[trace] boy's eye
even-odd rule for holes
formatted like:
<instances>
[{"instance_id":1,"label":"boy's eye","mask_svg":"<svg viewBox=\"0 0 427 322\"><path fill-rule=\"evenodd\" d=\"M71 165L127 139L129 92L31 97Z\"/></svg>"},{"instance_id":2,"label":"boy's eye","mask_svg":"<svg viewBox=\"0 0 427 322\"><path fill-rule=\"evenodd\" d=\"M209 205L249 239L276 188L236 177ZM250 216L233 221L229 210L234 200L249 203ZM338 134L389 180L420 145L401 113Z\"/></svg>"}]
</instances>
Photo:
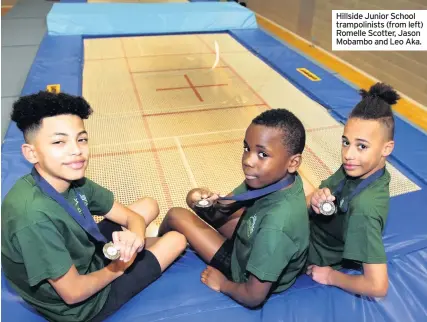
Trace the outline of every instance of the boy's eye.
<instances>
[{"instance_id":1,"label":"boy's eye","mask_svg":"<svg viewBox=\"0 0 427 322\"><path fill-rule=\"evenodd\" d=\"M82 138L77 141L81 142L88 142L88 138Z\"/></svg>"},{"instance_id":2,"label":"boy's eye","mask_svg":"<svg viewBox=\"0 0 427 322\"><path fill-rule=\"evenodd\" d=\"M345 146L349 146L349 142L347 141L342 141L342 145Z\"/></svg>"},{"instance_id":3,"label":"boy's eye","mask_svg":"<svg viewBox=\"0 0 427 322\"><path fill-rule=\"evenodd\" d=\"M246 146L243 147L245 148L243 148L245 152L248 152L249 150L250 149Z\"/></svg>"},{"instance_id":4,"label":"boy's eye","mask_svg":"<svg viewBox=\"0 0 427 322\"><path fill-rule=\"evenodd\" d=\"M58 145L64 143L63 141L56 141L52 143Z\"/></svg>"},{"instance_id":5,"label":"boy's eye","mask_svg":"<svg viewBox=\"0 0 427 322\"><path fill-rule=\"evenodd\" d=\"M265 158L269 156L264 152L260 152L258 155L262 158Z\"/></svg>"},{"instance_id":6,"label":"boy's eye","mask_svg":"<svg viewBox=\"0 0 427 322\"><path fill-rule=\"evenodd\" d=\"M358 147L363 150L367 148L367 146L363 144L359 144Z\"/></svg>"}]
</instances>

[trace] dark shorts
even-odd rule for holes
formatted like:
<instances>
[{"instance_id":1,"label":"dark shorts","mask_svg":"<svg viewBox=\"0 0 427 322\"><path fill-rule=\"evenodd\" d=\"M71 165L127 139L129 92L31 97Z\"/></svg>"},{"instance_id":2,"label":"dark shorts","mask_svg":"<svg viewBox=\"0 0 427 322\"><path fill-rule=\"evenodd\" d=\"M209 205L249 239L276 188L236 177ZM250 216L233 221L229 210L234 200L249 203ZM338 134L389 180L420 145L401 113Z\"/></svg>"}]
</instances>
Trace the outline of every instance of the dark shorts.
<instances>
[{"instance_id":1,"label":"dark shorts","mask_svg":"<svg viewBox=\"0 0 427 322\"><path fill-rule=\"evenodd\" d=\"M110 292L106 302L101 310L91 321L92 322L102 321L115 312L126 303L134 296L140 292L150 284L156 280L161 274L161 268L159 263L155 256L148 250L142 250L137 256L131 267L126 270L124 274L112 282ZM98 225L101 232L107 239L109 241L111 241L113 232L122 230L121 226L108 220L103 220ZM107 258L106 261L106 265L110 262Z\"/></svg>"},{"instance_id":2,"label":"dark shorts","mask_svg":"<svg viewBox=\"0 0 427 322\"><path fill-rule=\"evenodd\" d=\"M214 256L209 264L211 266L217 269L223 273L229 280L232 280L231 267L231 256L233 248L234 241L229 239L227 239L218 250Z\"/></svg>"}]
</instances>

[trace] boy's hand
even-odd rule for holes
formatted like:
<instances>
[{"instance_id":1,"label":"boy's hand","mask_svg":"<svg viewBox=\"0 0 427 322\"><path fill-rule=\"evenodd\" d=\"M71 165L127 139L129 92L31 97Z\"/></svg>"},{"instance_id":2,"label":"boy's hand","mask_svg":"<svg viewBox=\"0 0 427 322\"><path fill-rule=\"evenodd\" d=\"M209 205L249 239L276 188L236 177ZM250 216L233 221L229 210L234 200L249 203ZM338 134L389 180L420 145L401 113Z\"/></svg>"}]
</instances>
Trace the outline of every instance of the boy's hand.
<instances>
[{"instance_id":1,"label":"boy's hand","mask_svg":"<svg viewBox=\"0 0 427 322\"><path fill-rule=\"evenodd\" d=\"M210 189L204 188L197 188L190 191L187 198L187 199L191 205L203 199L207 199L213 201L217 200L221 195L218 193L214 193L209 190Z\"/></svg>"},{"instance_id":2,"label":"boy's hand","mask_svg":"<svg viewBox=\"0 0 427 322\"><path fill-rule=\"evenodd\" d=\"M201 276L201 280L202 282L213 290L219 292L221 292L221 288L223 284L227 279L220 271L210 266L209 266L202 272Z\"/></svg>"},{"instance_id":3,"label":"boy's hand","mask_svg":"<svg viewBox=\"0 0 427 322\"><path fill-rule=\"evenodd\" d=\"M320 209L319 209L321 201L322 202L329 201L333 202L335 200L335 196L332 195L330 190L328 189L330 188L323 188L315 191L312 196L311 199L310 203L312 208L316 214L320 214Z\"/></svg>"},{"instance_id":4,"label":"boy's hand","mask_svg":"<svg viewBox=\"0 0 427 322\"><path fill-rule=\"evenodd\" d=\"M141 238L141 237L134 233L129 230L123 231L117 231L113 232L112 237L114 245L120 250L120 260L126 263L130 261L133 256L140 252L144 248L144 244L145 240Z\"/></svg>"},{"instance_id":5,"label":"boy's hand","mask_svg":"<svg viewBox=\"0 0 427 322\"><path fill-rule=\"evenodd\" d=\"M115 272L124 273L133 263L137 255L136 252L130 259L130 260L126 262L120 259L115 260L110 263L109 265L112 269Z\"/></svg>"},{"instance_id":6,"label":"boy's hand","mask_svg":"<svg viewBox=\"0 0 427 322\"><path fill-rule=\"evenodd\" d=\"M328 266L322 267L315 265L308 265L306 274L311 276L313 280L321 284L327 285L331 285L330 277L333 270L332 268Z\"/></svg>"}]
</instances>

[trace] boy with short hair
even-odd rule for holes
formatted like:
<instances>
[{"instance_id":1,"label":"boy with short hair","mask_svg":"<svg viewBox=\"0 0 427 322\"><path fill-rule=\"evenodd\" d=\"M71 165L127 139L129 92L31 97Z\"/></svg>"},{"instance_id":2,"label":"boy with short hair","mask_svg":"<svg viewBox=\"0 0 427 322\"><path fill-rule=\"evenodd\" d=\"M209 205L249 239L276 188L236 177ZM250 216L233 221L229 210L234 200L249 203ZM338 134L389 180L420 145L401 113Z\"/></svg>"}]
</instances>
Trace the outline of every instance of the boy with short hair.
<instances>
[{"instance_id":1,"label":"boy with short hair","mask_svg":"<svg viewBox=\"0 0 427 322\"><path fill-rule=\"evenodd\" d=\"M330 177L321 183L320 187L307 198L308 207L314 212L310 220L311 235L307 273L316 281L323 284L336 286L353 293L381 298L386 295L388 287L387 261L382 238L382 234L388 215L390 195L389 190L390 175L385 166L387 157L392 153L394 146L394 119L391 107L400 97L388 84L376 83L369 91L361 90L362 99L352 111L346 124L342 138L342 166ZM353 267L363 265L363 275L349 275L337 270L343 267ZM336 207L336 213L322 215L321 211L325 204L328 211Z\"/></svg>"},{"instance_id":2,"label":"boy with short hair","mask_svg":"<svg viewBox=\"0 0 427 322\"><path fill-rule=\"evenodd\" d=\"M22 153L27 160L34 165L32 172L19 179L7 194L2 204L2 267L8 281L21 297L28 302L48 320L57 321L102 321L118 309L135 295L159 277L164 270L173 262L186 247L185 236L175 232L159 238L145 238L145 228L159 213L157 202L150 198L144 198L127 207L115 201L112 192L84 177L89 159L88 136L83 121L92 113L92 109L83 98L60 93L39 92L35 94L22 97L13 105L12 119L24 134L25 142L22 146ZM102 248L107 241L113 241L114 253L120 252L120 258L110 261L104 257ZM104 220L97 225L91 215L105 216Z\"/></svg>"},{"instance_id":3,"label":"boy with short hair","mask_svg":"<svg viewBox=\"0 0 427 322\"><path fill-rule=\"evenodd\" d=\"M202 282L215 291L221 292L247 307L256 307L262 304L271 293L283 292L291 287L303 269L306 262L309 239L309 223L302 181L297 171L301 163L302 153L305 146L305 131L301 121L286 109L267 110L254 119L247 129L243 144L242 169L246 180L227 196L235 198L245 196L245 200L233 202L221 198L207 189L192 189L187 196L187 204L197 215L186 209L174 208L169 211L160 228L160 234L173 230L177 231L185 235L189 243L209 266L201 275ZM207 213L198 209L196 203L214 202L215 206Z\"/></svg>"}]
</instances>

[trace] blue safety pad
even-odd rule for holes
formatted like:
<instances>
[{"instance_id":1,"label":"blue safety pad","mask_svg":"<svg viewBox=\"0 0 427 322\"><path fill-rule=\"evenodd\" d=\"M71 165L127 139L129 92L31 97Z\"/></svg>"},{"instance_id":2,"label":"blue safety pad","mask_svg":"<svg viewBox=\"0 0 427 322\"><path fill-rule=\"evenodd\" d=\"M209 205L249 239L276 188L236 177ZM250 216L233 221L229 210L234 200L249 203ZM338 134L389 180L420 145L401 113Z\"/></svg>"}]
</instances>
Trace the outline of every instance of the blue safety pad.
<instances>
[{"instance_id":1,"label":"blue safety pad","mask_svg":"<svg viewBox=\"0 0 427 322\"><path fill-rule=\"evenodd\" d=\"M232 36L287 79L304 93L325 107L337 120L345 122L352 108L359 102L361 98L357 90L341 80L338 76L325 69L268 34L260 29L254 30L234 30L230 32ZM427 135L407 123L396 115L396 145L391 162L395 161L399 164L393 164L404 168L424 184L427 184ZM299 73L296 68L305 68L319 77L322 81L313 81Z\"/></svg>"},{"instance_id":2,"label":"blue safety pad","mask_svg":"<svg viewBox=\"0 0 427 322\"><path fill-rule=\"evenodd\" d=\"M25 95L37 92L40 90L45 90L48 84L60 84L62 92L76 95L80 95L82 90L82 70L83 42L81 36L52 36L46 35L42 41L36 58L31 68L25 85L22 91L22 95Z\"/></svg>"},{"instance_id":3,"label":"blue safety pad","mask_svg":"<svg viewBox=\"0 0 427 322\"><path fill-rule=\"evenodd\" d=\"M325 107L337 109L353 107L360 97L356 91L337 77L331 73L295 51L286 45L260 29L254 30L230 30L232 36L265 62L280 73L294 85L308 96ZM312 81L297 70L297 68L305 68L319 77L322 81Z\"/></svg>"},{"instance_id":4,"label":"blue safety pad","mask_svg":"<svg viewBox=\"0 0 427 322\"><path fill-rule=\"evenodd\" d=\"M257 28L256 18L253 12L235 3L201 2L199 3L148 3L140 4L131 3L121 4L113 3L67 4L63 3L55 4L47 17L48 31L50 35L81 35L85 36L116 35L130 35L199 32L210 32L225 31L231 29Z\"/></svg>"},{"instance_id":5,"label":"blue safety pad","mask_svg":"<svg viewBox=\"0 0 427 322\"><path fill-rule=\"evenodd\" d=\"M190 249L154 283L138 294L105 322L163 321L184 322L196 322L200 321L213 322L222 321L226 322L245 321L249 322L314 321L347 321L351 322L370 321L423 321L427 310L427 270L423 269L427 264L427 250L425 249L391 259L388 264L389 282L389 291L387 297L378 300L362 296L356 296L334 287L323 286L312 281L310 277L302 275L288 291L271 297L261 309L251 310L244 308L223 294L212 291L200 281L200 274L206 266ZM2 280L2 315L8 322L41 321L41 317L34 313ZM346 271L352 275L358 272Z\"/></svg>"}]
</instances>

